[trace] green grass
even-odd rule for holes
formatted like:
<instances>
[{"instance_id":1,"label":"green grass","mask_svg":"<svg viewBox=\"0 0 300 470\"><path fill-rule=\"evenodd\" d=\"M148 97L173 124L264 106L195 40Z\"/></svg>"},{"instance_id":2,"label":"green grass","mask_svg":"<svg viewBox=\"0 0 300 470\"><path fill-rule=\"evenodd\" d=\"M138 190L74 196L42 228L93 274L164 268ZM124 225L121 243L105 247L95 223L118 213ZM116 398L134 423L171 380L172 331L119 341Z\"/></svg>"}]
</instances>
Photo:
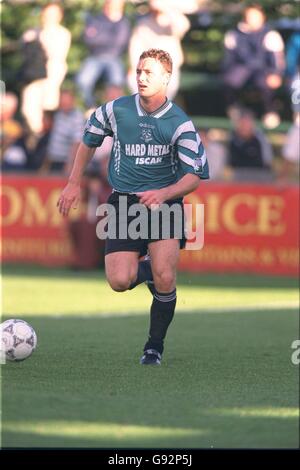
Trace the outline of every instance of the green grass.
<instances>
[{"instance_id":1,"label":"green grass","mask_svg":"<svg viewBox=\"0 0 300 470\"><path fill-rule=\"evenodd\" d=\"M244 276L212 276L179 275L177 316L170 327L162 366L157 368L139 366L138 361L148 328L150 296L144 286L125 294L111 293L101 273L71 273L65 270L50 271L40 268L9 267L4 269L3 288L5 317L23 317L34 326L38 335L38 349L29 359L21 363L9 363L2 367L2 447L101 447L120 448L127 447L210 448L297 447L299 442L298 418L299 390L299 368L291 363L291 343L298 337L297 282L291 279Z\"/></svg>"}]
</instances>

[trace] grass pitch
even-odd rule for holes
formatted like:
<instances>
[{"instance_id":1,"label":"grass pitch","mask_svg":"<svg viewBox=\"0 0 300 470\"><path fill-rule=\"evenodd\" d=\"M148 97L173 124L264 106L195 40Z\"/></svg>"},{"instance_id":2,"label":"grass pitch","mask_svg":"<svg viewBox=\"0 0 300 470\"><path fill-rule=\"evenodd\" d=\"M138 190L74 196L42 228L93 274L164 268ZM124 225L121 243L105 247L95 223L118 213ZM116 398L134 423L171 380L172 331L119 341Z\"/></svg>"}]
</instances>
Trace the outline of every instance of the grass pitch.
<instances>
[{"instance_id":1,"label":"grass pitch","mask_svg":"<svg viewBox=\"0 0 300 470\"><path fill-rule=\"evenodd\" d=\"M180 448L290 448L299 446L299 367L291 362L291 343L299 337L297 308L298 304L297 280L247 276L225 276L180 274L178 282L178 300L176 316L169 330L162 367L142 367L138 363L147 334L151 297L144 285L124 294L113 293L109 288L102 273L71 273L65 270L48 270L40 268L6 267L3 274L4 318L23 318L35 327L38 337L38 349L27 361L2 365L2 447L17 447Z\"/></svg>"}]
</instances>

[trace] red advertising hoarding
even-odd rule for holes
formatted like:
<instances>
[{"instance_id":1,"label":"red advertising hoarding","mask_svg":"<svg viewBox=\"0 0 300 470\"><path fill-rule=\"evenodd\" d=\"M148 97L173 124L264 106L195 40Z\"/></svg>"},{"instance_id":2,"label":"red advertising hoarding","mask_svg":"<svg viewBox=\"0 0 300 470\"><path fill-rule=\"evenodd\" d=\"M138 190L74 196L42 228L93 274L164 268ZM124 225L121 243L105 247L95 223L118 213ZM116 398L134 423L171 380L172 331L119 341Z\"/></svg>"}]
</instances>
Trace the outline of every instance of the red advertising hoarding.
<instances>
[{"instance_id":1,"label":"red advertising hoarding","mask_svg":"<svg viewBox=\"0 0 300 470\"><path fill-rule=\"evenodd\" d=\"M255 184L229 184L205 182L201 184L198 190L185 198L187 202L204 204L204 218L205 222L204 245L202 249L197 251L185 250L181 255L180 269L192 271L235 272L246 272L297 276L299 265L299 187Z\"/></svg>"},{"instance_id":2,"label":"red advertising hoarding","mask_svg":"<svg viewBox=\"0 0 300 470\"><path fill-rule=\"evenodd\" d=\"M69 265L73 258L73 248L68 235L67 223L58 212L56 205L61 190L65 183L65 179L58 177L42 177L7 175L3 175L2 179L1 198L2 228L2 262L36 263L51 266Z\"/></svg>"},{"instance_id":3,"label":"red advertising hoarding","mask_svg":"<svg viewBox=\"0 0 300 470\"><path fill-rule=\"evenodd\" d=\"M197 191L185 198L186 202L196 204L204 204L205 229L204 234L204 247L200 250L185 250L181 252L180 269L197 272L203 271L222 272L246 272L297 276L299 261L299 186L287 186L244 184L230 184L203 182ZM72 244L69 237L67 221L58 213L56 203L61 190L65 183L65 179L57 177L48 177L4 175L2 181L2 262L38 263L50 266L69 265L74 257ZM79 218L82 212L78 209L71 212L73 217Z\"/></svg>"}]
</instances>

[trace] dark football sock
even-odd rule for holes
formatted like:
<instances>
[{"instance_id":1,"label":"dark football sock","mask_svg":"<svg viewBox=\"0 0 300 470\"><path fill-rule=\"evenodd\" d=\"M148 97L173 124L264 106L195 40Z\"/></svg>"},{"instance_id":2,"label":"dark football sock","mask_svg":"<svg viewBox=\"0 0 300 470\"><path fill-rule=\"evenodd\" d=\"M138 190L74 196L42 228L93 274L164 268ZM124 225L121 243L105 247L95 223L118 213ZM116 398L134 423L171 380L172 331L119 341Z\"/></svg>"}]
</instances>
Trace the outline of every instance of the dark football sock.
<instances>
[{"instance_id":1,"label":"dark football sock","mask_svg":"<svg viewBox=\"0 0 300 470\"><path fill-rule=\"evenodd\" d=\"M150 313L150 322L149 337L144 347L144 351L148 349L153 349L157 350L161 355L164 348L163 343L169 326L173 318L175 310L176 302L176 288L175 290L169 293L160 293L156 292L154 295Z\"/></svg>"},{"instance_id":2,"label":"dark football sock","mask_svg":"<svg viewBox=\"0 0 300 470\"><path fill-rule=\"evenodd\" d=\"M129 290L133 289L134 288L138 285L146 281L152 281L153 279L151 264L150 260L144 260L139 262L138 268L137 279L130 285Z\"/></svg>"}]
</instances>

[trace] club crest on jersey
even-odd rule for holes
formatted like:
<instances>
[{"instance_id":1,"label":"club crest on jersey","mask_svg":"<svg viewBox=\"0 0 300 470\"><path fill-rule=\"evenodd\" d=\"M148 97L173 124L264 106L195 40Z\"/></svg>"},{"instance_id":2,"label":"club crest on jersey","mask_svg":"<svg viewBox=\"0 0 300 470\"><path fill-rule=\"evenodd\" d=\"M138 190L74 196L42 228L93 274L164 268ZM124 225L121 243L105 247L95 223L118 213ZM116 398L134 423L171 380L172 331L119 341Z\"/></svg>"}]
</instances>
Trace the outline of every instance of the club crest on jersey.
<instances>
[{"instance_id":1,"label":"club crest on jersey","mask_svg":"<svg viewBox=\"0 0 300 470\"><path fill-rule=\"evenodd\" d=\"M142 132L141 139L147 143L151 141L153 138L152 134L152 130L149 128L144 128L146 129L142 129Z\"/></svg>"}]
</instances>

